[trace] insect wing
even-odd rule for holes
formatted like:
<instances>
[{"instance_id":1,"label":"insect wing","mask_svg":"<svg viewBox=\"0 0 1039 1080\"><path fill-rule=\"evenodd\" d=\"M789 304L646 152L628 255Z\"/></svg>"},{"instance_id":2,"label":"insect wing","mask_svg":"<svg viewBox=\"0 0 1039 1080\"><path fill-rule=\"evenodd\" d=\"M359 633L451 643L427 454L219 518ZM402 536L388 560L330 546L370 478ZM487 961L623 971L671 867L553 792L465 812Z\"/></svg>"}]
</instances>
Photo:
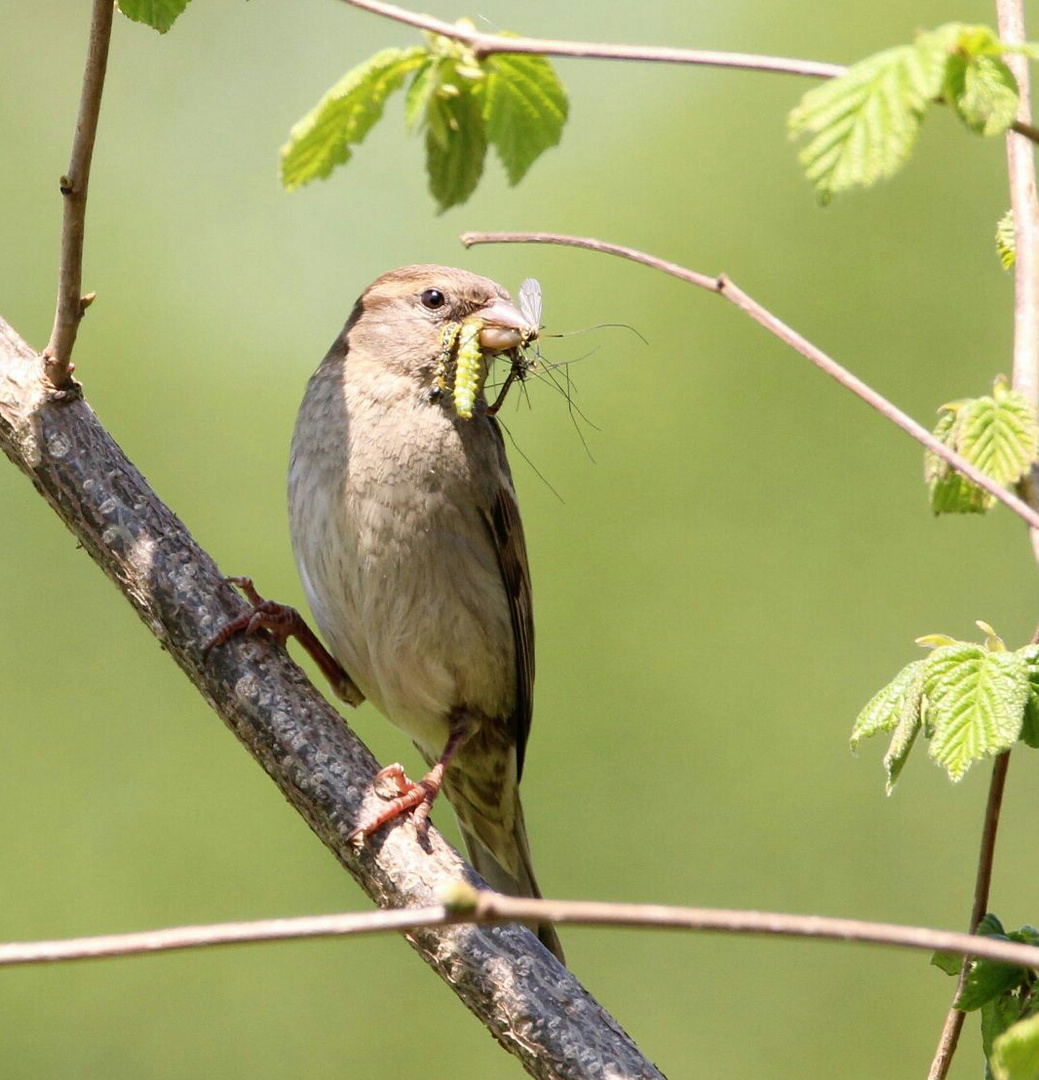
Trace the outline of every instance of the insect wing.
<instances>
[{"instance_id":1,"label":"insect wing","mask_svg":"<svg viewBox=\"0 0 1039 1080\"><path fill-rule=\"evenodd\" d=\"M539 281L531 276L522 281L519 289L518 300L520 312L529 324L536 330L540 329L542 309L542 291Z\"/></svg>"}]
</instances>

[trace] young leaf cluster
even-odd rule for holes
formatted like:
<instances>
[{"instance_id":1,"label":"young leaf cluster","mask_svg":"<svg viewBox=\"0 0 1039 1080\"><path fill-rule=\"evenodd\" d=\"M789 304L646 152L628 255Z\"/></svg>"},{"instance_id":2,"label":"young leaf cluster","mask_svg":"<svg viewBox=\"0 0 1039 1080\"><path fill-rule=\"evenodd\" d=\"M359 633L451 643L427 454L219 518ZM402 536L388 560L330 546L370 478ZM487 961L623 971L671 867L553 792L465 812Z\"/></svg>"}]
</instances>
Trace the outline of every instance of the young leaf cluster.
<instances>
[{"instance_id":1,"label":"young leaf cluster","mask_svg":"<svg viewBox=\"0 0 1039 1080\"><path fill-rule=\"evenodd\" d=\"M995 237L998 256L1004 269L1009 270L1014 266L1016 259L1016 243L1015 220L1013 210L1008 210L997 224Z\"/></svg>"},{"instance_id":2,"label":"young leaf cluster","mask_svg":"<svg viewBox=\"0 0 1039 1080\"><path fill-rule=\"evenodd\" d=\"M405 121L409 132L424 132L428 183L440 211L465 201L475 189L482 174L488 144L494 147L512 186L520 181L540 154L558 143L568 114L568 98L550 63L544 57L524 54L497 54L480 60L467 45L439 35L426 34L427 45L404 50L387 48L345 75L292 130L282 153L282 181L289 191L314 179L327 177L336 166L345 163L381 115L386 99L410 78L405 99Z\"/></svg>"},{"instance_id":3,"label":"young leaf cluster","mask_svg":"<svg viewBox=\"0 0 1039 1080\"><path fill-rule=\"evenodd\" d=\"M851 737L853 751L862 740L886 731L892 735L884 761L887 777L886 790L890 795L919 733L929 741L928 755L945 769L952 781L959 781L973 762L1007 751L1018 739L1039 748L1039 646L1033 644L1011 652L986 623L977 623L988 635L983 644L955 640L944 635L931 635L917 640L932 651L924 658L910 663L866 705L856 720Z\"/></svg>"},{"instance_id":4,"label":"young leaf cluster","mask_svg":"<svg viewBox=\"0 0 1039 1080\"><path fill-rule=\"evenodd\" d=\"M1018 86L1001 55L1009 51L1020 51L1030 56L1037 55L1035 46L1008 47L988 27L951 23L919 34L911 44L890 48L859 61L844 74L807 92L789 115L790 134L811 136L798 158L824 205L836 194L855 186L867 187L896 173L909 157L927 109L935 103L946 103L972 132L984 135L1001 134L1014 120L1018 104Z\"/></svg>"},{"instance_id":5,"label":"young leaf cluster","mask_svg":"<svg viewBox=\"0 0 1039 1080\"><path fill-rule=\"evenodd\" d=\"M954 1003L956 1008L966 1012L980 1010L984 1054L989 1065L986 1075L999 1080L1034 1080L1039 1074L1039 999L1036 988L1036 974L1034 970L982 959L969 961L965 981ZM1006 932L998 918L991 913L984 915L975 932L982 936L1031 945L1039 945L1039 930L1027 925L1016 931ZM931 961L949 975L959 976L962 961L959 956L936 952Z\"/></svg>"},{"instance_id":6,"label":"young leaf cluster","mask_svg":"<svg viewBox=\"0 0 1039 1080\"><path fill-rule=\"evenodd\" d=\"M991 396L955 401L942 406L934 434L945 445L954 450L999 483L1006 485L1014 484L1026 474L1039 455L1039 418L1033 405L1020 393L1010 389L1006 379L1001 376L995 380ZM925 451L925 480L929 488L933 513L984 513L995 504L995 497L976 485L931 451Z\"/></svg>"}]
</instances>

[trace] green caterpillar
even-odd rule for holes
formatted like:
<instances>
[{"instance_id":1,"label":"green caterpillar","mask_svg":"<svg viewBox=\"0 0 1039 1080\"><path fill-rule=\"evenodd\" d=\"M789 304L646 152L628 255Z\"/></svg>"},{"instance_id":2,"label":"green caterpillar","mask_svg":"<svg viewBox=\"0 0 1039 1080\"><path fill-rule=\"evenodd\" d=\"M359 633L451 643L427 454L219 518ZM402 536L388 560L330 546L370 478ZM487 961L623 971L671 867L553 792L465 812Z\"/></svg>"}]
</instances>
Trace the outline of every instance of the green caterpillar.
<instances>
[{"instance_id":1,"label":"green caterpillar","mask_svg":"<svg viewBox=\"0 0 1039 1080\"><path fill-rule=\"evenodd\" d=\"M481 389L486 372L484 358L480 347L479 336L484 323L480 319L467 319L460 325L457 335L457 350L453 394L455 409L458 416L464 419L471 419L477 395Z\"/></svg>"}]
</instances>

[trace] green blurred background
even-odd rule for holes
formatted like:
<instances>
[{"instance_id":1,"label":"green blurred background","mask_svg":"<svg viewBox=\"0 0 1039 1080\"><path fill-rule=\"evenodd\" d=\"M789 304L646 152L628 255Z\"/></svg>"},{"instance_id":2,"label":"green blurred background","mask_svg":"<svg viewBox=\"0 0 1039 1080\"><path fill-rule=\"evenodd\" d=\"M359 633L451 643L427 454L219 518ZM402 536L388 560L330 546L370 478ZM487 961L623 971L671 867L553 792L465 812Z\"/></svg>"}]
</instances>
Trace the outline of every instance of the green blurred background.
<instances>
[{"instance_id":1,"label":"green blurred background","mask_svg":"<svg viewBox=\"0 0 1039 1080\"><path fill-rule=\"evenodd\" d=\"M283 489L288 440L303 386L363 287L380 272L414 260L456 263L515 286L530 273L543 282L549 331L623 320L649 340L615 329L545 343L549 361L571 361L591 462L561 396L540 383L506 416L529 543L538 617L538 690L523 795L541 881L549 895L775 909L963 928L969 911L988 767L953 786L917 752L893 798L884 798L880 745L852 757L846 740L857 709L915 652L913 637L932 630L968 637L983 617L1016 646L1029 638L1039 611L1034 562L1021 526L1001 509L989 519L934 520L926 507L919 447L721 301L627 263L556 248L460 248L464 229L556 229L632 244L709 273L722 271L925 423L944 400L981 393L1010 365L1012 286L993 253L993 226L1007 206L1003 142L970 138L949 115L929 117L914 162L891 184L818 208L783 131L785 113L809 84L794 78L693 68L558 61L573 102L565 140L510 191L495 160L471 204L437 217L424 185L420 142L403 137L399 99L345 171L290 196L279 190L276 153L291 126L344 71L385 45L414 43L413 32L326 0L196 0L166 38L117 18L92 186L84 286L98 292L75 354L88 399L133 460L228 573L251 573L265 594L303 604L289 549ZM365 899L209 710L24 479L0 467L1 688L0 939L25 939L368 907ZM280 945L11 971L0 976L0 1061L18 1078L520 1076L521 1072L398 939ZM872 1078L924 1075L953 987L923 956L851 946L576 929L563 932L572 968L671 1077ZM68 164L90 5L41 0L4 8L5 63L0 69L0 311L38 347L51 323L60 218L57 178ZM434 13L539 35L765 52L847 62L951 18L993 22L989 2L767 3L616 5L498 0L461 10L436 0ZM1038 920L1033 815L1039 787L1031 754L1019 753L1011 768L992 904L1009 925ZM354 724L382 761L418 762L407 741L366 706ZM978 1077L981 1047L972 1019L952 1075Z\"/></svg>"}]
</instances>

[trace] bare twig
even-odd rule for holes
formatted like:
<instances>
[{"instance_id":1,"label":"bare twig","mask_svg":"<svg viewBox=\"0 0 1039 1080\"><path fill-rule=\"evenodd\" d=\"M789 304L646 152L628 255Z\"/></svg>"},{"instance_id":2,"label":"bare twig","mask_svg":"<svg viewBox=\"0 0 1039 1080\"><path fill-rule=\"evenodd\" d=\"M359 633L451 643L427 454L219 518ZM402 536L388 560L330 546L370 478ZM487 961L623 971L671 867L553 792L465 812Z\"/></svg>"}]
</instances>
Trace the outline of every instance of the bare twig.
<instances>
[{"instance_id":1,"label":"bare twig","mask_svg":"<svg viewBox=\"0 0 1039 1080\"><path fill-rule=\"evenodd\" d=\"M847 70L844 66L789 58L717 51L570 41L482 33L466 23L451 23L376 0L343 0L349 5L395 21L466 43L481 58L497 53L517 53L601 59L685 64L755 70L819 78L829 78L842 74Z\"/></svg>"},{"instance_id":2,"label":"bare twig","mask_svg":"<svg viewBox=\"0 0 1039 1080\"><path fill-rule=\"evenodd\" d=\"M997 756L993 763L979 856L970 926L971 934L975 932L988 908L996 838L1009 761L1009 751ZM953 1005L948 1012L928 1076L928 1080L944 1080L955 1052L965 1015ZM970 966L969 958L965 958L960 973L954 1000L958 999L966 982Z\"/></svg>"},{"instance_id":3,"label":"bare twig","mask_svg":"<svg viewBox=\"0 0 1039 1080\"><path fill-rule=\"evenodd\" d=\"M514 53L546 55L584 59L623 60L631 62L655 62L740 69L826 79L841 76L849 70L843 65L793 58L697 49L631 45L511 36L481 32L466 21L452 23L377 0L342 0L346 4L395 21L467 44L479 59L498 53ZM1034 142L1039 142L1039 130L1019 119L1011 125L1012 130Z\"/></svg>"},{"instance_id":4,"label":"bare twig","mask_svg":"<svg viewBox=\"0 0 1039 1080\"><path fill-rule=\"evenodd\" d=\"M44 378L42 359L0 318L0 447L25 473L90 554L124 594L151 631L320 838L380 907L428 907L448 884L473 878L473 872L432 828L424 849L407 821L358 847L347 840L364 811L377 765L372 756L283 650L261 639L230 643L205 658L203 648L216 629L244 611L243 603L181 523L157 497L76 392L54 393ZM408 935L409 943L533 1076L571 1080L615 1074L657 1080L660 1076L614 1020L524 926L425 928Z\"/></svg>"},{"instance_id":5,"label":"bare twig","mask_svg":"<svg viewBox=\"0 0 1039 1080\"><path fill-rule=\"evenodd\" d=\"M1039 528L1039 513L966 460L940 442L934 435L891 402L780 320L723 275L711 277L634 249L589 238L542 232L467 232L460 237L465 246L489 243L539 243L571 246L617 256L637 262L723 296L772 333L923 445L1007 506L1034 530Z\"/></svg>"},{"instance_id":6,"label":"bare twig","mask_svg":"<svg viewBox=\"0 0 1039 1080\"><path fill-rule=\"evenodd\" d=\"M92 155L98 122L112 27L114 0L94 0L93 11L80 105L68 172L61 179L60 188L64 201L59 282L55 318L49 342L44 351L45 373L50 385L56 389L68 388L72 377L71 355L84 311L94 297L82 296L82 266L87 193Z\"/></svg>"},{"instance_id":7,"label":"bare twig","mask_svg":"<svg viewBox=\"0 0 1039 1080\"><path fill-rule=\"evenodd\" d=\"M1031 124L1020 120L1016 120L1010 124L1010 130L1018 134L1035 143L1039 143L1039 130Z\"/></svg>"},{"instance_id":8,"label":"bare twig","mask_svg":"<svg viewBox=\"0 0 1039 1080\"><path fill-rule=\"evenodd\" d=\"M835 940L959 954L1034 968L1039 967L1039 947L985 937L921 927L809 915L623 903L519 899L463 887L454 890L451 904L382 911L182 927L137 933L0 945L0 966L141 954L187 948L308 938L406 932L465 923L553 922L574 925L631 927Z\"/></svg>"}]
</instances>

